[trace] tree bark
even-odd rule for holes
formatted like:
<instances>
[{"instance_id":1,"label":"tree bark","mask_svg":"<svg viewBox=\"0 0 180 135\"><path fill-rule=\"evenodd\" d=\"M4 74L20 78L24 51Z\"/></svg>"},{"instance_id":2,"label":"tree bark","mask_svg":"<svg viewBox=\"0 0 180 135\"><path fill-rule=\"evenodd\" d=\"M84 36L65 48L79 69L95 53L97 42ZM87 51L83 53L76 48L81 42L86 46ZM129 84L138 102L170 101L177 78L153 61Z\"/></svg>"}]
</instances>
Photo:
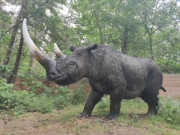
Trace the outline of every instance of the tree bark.
<instances>
[{"instance_id":1,"label":"tree bark","mask_svg":"<svg viewBox=\"0 0 180 135\"><path fill-rule=\"evenodd\" d=\"M14 41L16 37L20 22L21 22L21 17L22 19L23 13L25 11L22 11L27 9L25 9L25 5L26 7L28 6L24 4L26 3L23 3L26 1L22 1L21 8L19 15L17 17L14 27L12 32L10 41L9 42L8 49L6 53L5 59L3 63L4 65L8 65L11 53L13 47Z\"/></svg>"},{"instance_id":2,"label":"tree bark","mask_svg":"<svg viewBox=\"0 0 180 135\"><path fill-rule=\"evenodd\" d=\"M14 83L15 81L16 76L18 71L20 61L23 47L23 40L22 29L21 31L21 35L19 44L18 53L16 57L16 61L15 62L14 67L9 78L8 77L7 83ZM22 0L21 14L23 14L20 16L25 17L27 16L25 15L26 13L28 2L28 0Z\"/></svg>"},{"instance_id":3,"label":"tree bark","mask_svg":"<svg viewBox=\"0 0 180 135\"><path fill-rule=\"evenodd\" d=\"M15 80L18 70L21 57L23 45L23 36L21 31L21 36L19 44L18 53L16 57L16 59L14 67L12 72L10 76L7 81L7 83L14 83L15 81Z\"/></svg>"},{"instance_id":4,"label":"tree bark","mask_svg":"<svg viewBox=\"0 0 180 135\"><path fill-rule=\"evenodd\" d=\"M121 47L122 49L122 53L127 54L128 48L128 29L126 28L125 27L122 38L122 43Z\"/></svg>"},{"instance_id":5,"label":"tree bark","mask_svg":"<svg viewBox=\"0 0 180 135\"><path fill-rule=\"evenodd\" d=\"M3 65L8 65L10 57L10 55L12 51L13 45L15 40L16 34L17 36L17 31L19 27L19 24L21 23L19 23L21 20L23 12L22 10L23 6L23 5L22 3L20 12L17 18L15 23L15 27L14 27L12 32L10 41L8 47L8 49L6 53L5 59L3 63Z\"/></svg>"},{"instance_id":6,"label":"tree bark","mask_svg":"<svg viewBox=\"0 0 180 135\"><path fill-rule=\"evenodd\" d=\"M98 23L99 34L100 40L100 44L104 44L102 32L102 29L99 23L100 22L96 22Z\"/></svg>"},{"instance_id":7,"label":"tree bark","mask_svg":"<svg viewBox=\"0 0 180 135\"><path fill-rule=\"evenodd\" d=\"M149 43L150 47L151 55L152 60L154 60L154 56L152 46L152 34L149 33L149 39L150 45Z\"/></svg>"},{"instance_id":8,"label":"tree bark","mask_svg":"<svg viewBox=\"0 0 180 135\"><path fill-rule=\"evenodd\" d=\"M99 32L100 44L104 44L103 38L102 29L99 18L100 18L100 16L98 12L99 11L94 11L95 16L97 21L96 21L98 28ZM98 9L98 7L95 8Z\"/></svg>"},{"instance_id":9,"label":"tree bark","mask_svg":"<svg viewBox=\"0 0 180 135\"><path fill-rule=\"evenodd\" d=\"M32 73L32 68L31 70L32 66L33 68L34 58L32 54L29 62L29 64L28 73Z\"/></svg>"},{"instance_id":10,"label":"tree bark","mask_svg":"<svg viewBox=\"0 0 180 135\"><path fill-rule=\"evenodd\" d=\"M148 33L149 39L149 44L151 56L151 59L154 60L154 56L152 46L153 46L152 43L152 39L153 41L152 36L158 29L155 29L154 32L152 26L150 29L146 24L144 25L147 35Z\"/></svg>"}]
</instances>

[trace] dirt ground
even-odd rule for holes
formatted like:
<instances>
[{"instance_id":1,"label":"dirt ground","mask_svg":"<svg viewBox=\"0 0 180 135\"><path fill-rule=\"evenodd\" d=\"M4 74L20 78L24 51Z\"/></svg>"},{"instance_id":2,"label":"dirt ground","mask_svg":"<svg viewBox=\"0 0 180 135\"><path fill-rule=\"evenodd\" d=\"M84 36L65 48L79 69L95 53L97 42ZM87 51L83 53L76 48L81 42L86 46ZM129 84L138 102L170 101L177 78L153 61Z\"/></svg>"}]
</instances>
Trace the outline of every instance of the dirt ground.
<instances>
[{"instance_id":1,"label":"dirt ground","mask_svg":"<svg viewBox=\"0 0 180 135\"><path fill-rule=\"evenodd\" d=\"M0 120L0 135L78 135L82 134L89 135L111 135L111 134L115 135L119 135L119 133L121 133L120 135L143 135L141 132L134 127L130 127L117 124L113 124L113 122L109 121L106 120L102 117L93 116L89 118L80 118L77 116L73 116L72 120L68 122L65 123L56 121L58 118L57 114L61 115L61 111L60 113L59 111L52 114L43 114L43 115L36 113L28 113L19 117L18 116L18 119L9 118L11 119L5 118L4 117L4 121ZM96 129L95 125L96 126L97 121L102 125L97 125L101 127L97 127L100 129ZM47 120L50 123L46 123ZM111 126L112 124L112 128L108 128ZM87 121L89 122L87 125Z\"/></svg>"},{"instance_id":2,"label":"dirt ground","mask_svg":"<svg viewBox=\"0 0 180 135\"><path fill-rule=\"evenodd\" d=\"M93 116L89 118L80 118L77 116L73 116L70 121L63 122L67 119L65 118L59 117L64 113L68 113L60 110L53 113L42 114L34 112L35 113L26 113L17 117L14 117L1 115L0 122L0 135L81 135L79 134L93 135L97 134L98 135L141 135L145 134L141 132L141 129L136 128L132 126L132 127L127 126L115 123L112 122L114 121L108 121L103 118L103 117L98 116ZM167 91L165 94L163 91L159 93L163 96L171 96L171 97L180 99L180 74L166 74L168 75L164 75L164 79L163 86ZM97 121L101 124L96 127L96 126ZM75 130L71 128L76 127ZM98 130L102 128L103 126L103 130ZM96 129L97 127L97 130L90 130L92 129ZM159 134L158 132L154 134ZM65 123L67 124L62 124Z\"/></svg>"}]
</instances>

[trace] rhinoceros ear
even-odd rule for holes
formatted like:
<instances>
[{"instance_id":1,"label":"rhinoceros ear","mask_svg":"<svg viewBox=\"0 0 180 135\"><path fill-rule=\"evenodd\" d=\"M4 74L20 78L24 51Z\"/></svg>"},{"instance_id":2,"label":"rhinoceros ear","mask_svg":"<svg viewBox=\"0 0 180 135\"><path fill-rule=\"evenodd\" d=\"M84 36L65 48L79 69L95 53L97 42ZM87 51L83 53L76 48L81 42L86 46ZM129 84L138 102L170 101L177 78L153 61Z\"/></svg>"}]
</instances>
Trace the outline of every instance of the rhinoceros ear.
<instances>
[{"instance_id":1,"label":"rhinoceros ear","mask_svg":"<svg viewBox=\"0 0 180 135\"><path fill-rule=\"evenodd\" d=\"M89 53L93 50L97 49L98 48L98 44L96 43L93 44L88 47L88 51Z\"/></svg>"},{"instance_id":2,"label":"rhinoceros ear","mask_svg":"<svg viewBox=\"0 0 180 135\"><path fill-rule=\"evenodd\" d=\"M76 48L77 47L71 46L70 49L71 52L73 52Z\"/></svg>"}]
</instances>

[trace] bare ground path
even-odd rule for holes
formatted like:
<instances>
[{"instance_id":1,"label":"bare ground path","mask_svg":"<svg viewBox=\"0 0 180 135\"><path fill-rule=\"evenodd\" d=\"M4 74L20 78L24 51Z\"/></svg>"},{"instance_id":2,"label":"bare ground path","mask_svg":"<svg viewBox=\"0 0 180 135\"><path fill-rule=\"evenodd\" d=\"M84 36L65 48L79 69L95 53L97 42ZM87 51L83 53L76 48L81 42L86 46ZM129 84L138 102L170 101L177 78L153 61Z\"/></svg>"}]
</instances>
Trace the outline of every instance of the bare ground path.
<instances>
[{"instance_id":1,"label":"bare ground path","mask_svg":"<svg viewBox=\"0 0 180 135\"><path fill-rule=\"evenodd\" d=\"M26 113L17 117L11 116L0 115L0 135L79 135L81 134L90 135L140 135L153 134L157 135L162 134L159 129L165 130L165 133L171 134L175 131L170 128L164 127L164 125L158 124L155 125L149 121L138 123L139 124L144 125L140 127L136 126L129 126L120 122L118 123L113 121L109 121L105 120L103 116L97 116L95 115L89 118L84 118L82 119L76 116L82 111L83 106L77 108L76 112L69 109L62 110L51 112L53 113L42 114L34 112L35 113ZM169 74L165 75L164 74L164 78L163 87L167 89L167 93L161 92L159 93L164 96L169 96L180 99L180 74ZM178 130L173 134L178 134ZM146 126L146 124L150 124L150 126ZM76 113L71 113L71 111L75 112Z\"/></svg>"}]
</instances>

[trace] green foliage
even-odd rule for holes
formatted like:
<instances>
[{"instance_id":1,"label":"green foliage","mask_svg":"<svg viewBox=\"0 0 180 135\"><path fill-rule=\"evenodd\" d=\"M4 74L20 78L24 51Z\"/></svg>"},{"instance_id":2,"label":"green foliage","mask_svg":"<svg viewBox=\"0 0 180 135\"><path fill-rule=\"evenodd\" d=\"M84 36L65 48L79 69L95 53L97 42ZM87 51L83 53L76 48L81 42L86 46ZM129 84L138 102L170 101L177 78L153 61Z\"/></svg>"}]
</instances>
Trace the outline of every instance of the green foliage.
<instances>
[{"instance_id":1,"label":"green foliage","mask_svg":"<svg viewBox=\"0 0 180 135\"><path fill-rule=\"evenodd\" d=\"M5 79L0 77L0 90L4 91L7 90L14 88L13 87L13 85L11 84L7 84Z\"/></svg>"},{"instance_id":2,"label":"green foliage","mask_svg":"<svg viewBox=\"0 0 180 135\"><path fill-rule=\"evenodd\" d=\"M63 108L70 105L76 105L81 103L85 101L86 97L87 96L85 92L79 88L78 88L74 90L73 91L68 89L65 87L60 87L59 91L57 92L60 93L59 96L55 96L54 105L55 103L56 108Z\"/></svg>"},{"instance_id":3,"label":"green foliage","mask_svg":"<svg viewBox=\"0 0 180 135\"><path fill-rule=\"evenodd\" d=\"M52 90L44 85L42 81L40 81L41 79L37 77L38 78L36 78L29 74L29 75L26 76L26 79L25 77L23 83L27 88L27 90L37 94L43 93L50 94L52 93ZM56 88L51 88L54 89Z\"/></svg>"},{"instance_id":4,"label":"green foliage","mask_svg":"<svg viewBox=\"0 0 180 135\"><path fill-rule=\"evenodd\" d=\"M180 8L175 0L163 2L162 0L158 1L154 0L150 1L144 0L125 0L103 0L99 1L91 0L85 0L69 1L69 2L57 0L43 1L35 1L31 0L28 3L28 7L26 12L27 16L32 16L28 21L28 27L31 37L39 48L43 47L43 52L55 57L55 55L51 53L53 49L53 44L55 41L65 54L70 54L68 47L72 45L79 46L86 45L93 42L100 42L100 36L102 39L103 43L122 51L123 39L127 41L127 53L130 55L140 57L146 57L150 58L149 38L147 34L148 29L151 30L153 41L152 41L154 56L155 58L162 57L160 60L160 65L165 73L179 72L179 66L176 62L175 56L178 57L177 51L179 51L179 42L180 44L179 35L178 14ZM0 63L2 63L7 50L12 31L6 32L14 25L15 21L13 16L5 11L1 10L0 15ZM24 46L19 69L18 75L23 76L28 70L30 56L26 46ZM45 71L41 69L44 68L35 60L34 64L32 68L33 74L39 76L45 76ZM10 57L9 69L13 68L14 63L17 52L17 45L19 40L17 37ZM64 5L68 7L70 14L66 15L62 15L62 9ZM172 62L168 62L169 65L166 68L167 61L162 58L167 58L171 57ZM18 0L15 2L8 1L13 4L19 4L22 2ZM40 47L42 40L45 44ZM50 15L46 14L49 10ZM145 29L144 25L148 25ZM62 4L62 7L58 6ZM47 35L45 36L39 36L41 35Z\"/></svg>"},{"instance_id":5,"label":"green foliage","mask_svg":"<svg viewBox=\"0 0 180 135\"><path fill-rule=\"evenodd\" d=\"M157 62L160 67L162 71L162 72L169 73L180 73L180 63L177 62L177 61L166 59L162 59L158 61Z\"/></svg>"},{"instance_id":6,"label":"green foliage","mask_svg":"<svg viewBox=\"0 0 180 135\"><path fill-rule=\"evenodd\" d=\"M161 98L160 97L160 102L159 107L160 105L159 114L161 116L167 121L171 123L179 123L180 125L180 102L177 100L171 98L171 97L167 97L163 99Z\"/></svg>"},{"instance_id":7,"label":"green foliage","mask_svg":"<svg viewBox=\"0 0 180 135\"><path fill-rule=\"evenodd\" d=\"M15 114L19 114L24 112L25 111L38 111L43 113L51 111L54 108L52 103L51 99L49 99L47 95L43 94L39 95L37 95L34 93L26 91L15 91L13 90L13 86L12 84L8 84L4 83L1 82L0 93L0 111L3 112L5 111L8 112Z\"/></svg>"},{"instance_id":8,"label":"green foliage","mask_svg":"<svg viewBox=\"0 0 180 135\"><path fill-rule=\"evenodd\" d=\"M73 105L78 105L76 104L83 103L84 102L87 96L87 94L80 88L76 88L78 89L73 90L72 95L72 101L71 101Z\"/></svg>"},{"instance_id":9,"label":"green foliage","mask_svg":"<svg viewBox=\"0 0 180 135\"><path fill-rule=\"evenodd\" d=\"M55 91L59 93L59 95L57 96L55 96L54 103L57 109L60 109L70 105L71 104L72 92L73 91L71 91L65 87L61 87Z\"/></svg>"},{"instance_id":10,"label":"green foliage","mask_svg":"<svg viewBox=\"0 0 180 135\"><path fill-rule=\"evenodd\" d=\"M30 81L28 80L26 85L30 85L30 83L32 87L31 90L25 91L27 90L21 90L17 91L13 90L13 85L11 84L7 84L5 79L0 78L0 112L7 112L15 114L20 114L26 111L28 111L32 112L37 111L43 113L49 112L53 109L55 108L60 109L70 105L76 105L83 102L86 98L86 93L79 88L74 90L73 91L65 87L60 87L54 86L56 87L50 88L46 87L43 83L37 80Z\"/></svg>"},{"instance_id":11,"label":"green foliage","mask_svg":"<svg viewBox=\"0 0 180 135\"><path fill-rule=\"evenodd\" d=\"M7 28L8 30L7 26L10 25L11 25L10 17L9 14L1 9L0 10L0 66L3 61L3 59L5 55L6 50L8 49L7 46L7 45L9 41L10 36L8 32L7 34Z\"/></svg>"},{"instance_id":12,"label":"green foliage","mask_svg":"<svg viewBox=\"0 0 180 135\"><path fill-rule=\"evenodd\" d=\"M109 108L110 104L110 100L108 95L107 97L103 97L99 103L98 104L98 108L97 106L98 110L102 110L108 108Z\"/></svg>"},{"instance_id":13,"label":"green foliage","mask_svg":"<svg viewBox=\"0 0 180 135\"><path fill-rule=\"evenodd\" d=\"M4 77L3 76L5 77L9 75L10 74L10 70L8 65L0 65L0 77Z\"/></svg>"}]
</instances>

